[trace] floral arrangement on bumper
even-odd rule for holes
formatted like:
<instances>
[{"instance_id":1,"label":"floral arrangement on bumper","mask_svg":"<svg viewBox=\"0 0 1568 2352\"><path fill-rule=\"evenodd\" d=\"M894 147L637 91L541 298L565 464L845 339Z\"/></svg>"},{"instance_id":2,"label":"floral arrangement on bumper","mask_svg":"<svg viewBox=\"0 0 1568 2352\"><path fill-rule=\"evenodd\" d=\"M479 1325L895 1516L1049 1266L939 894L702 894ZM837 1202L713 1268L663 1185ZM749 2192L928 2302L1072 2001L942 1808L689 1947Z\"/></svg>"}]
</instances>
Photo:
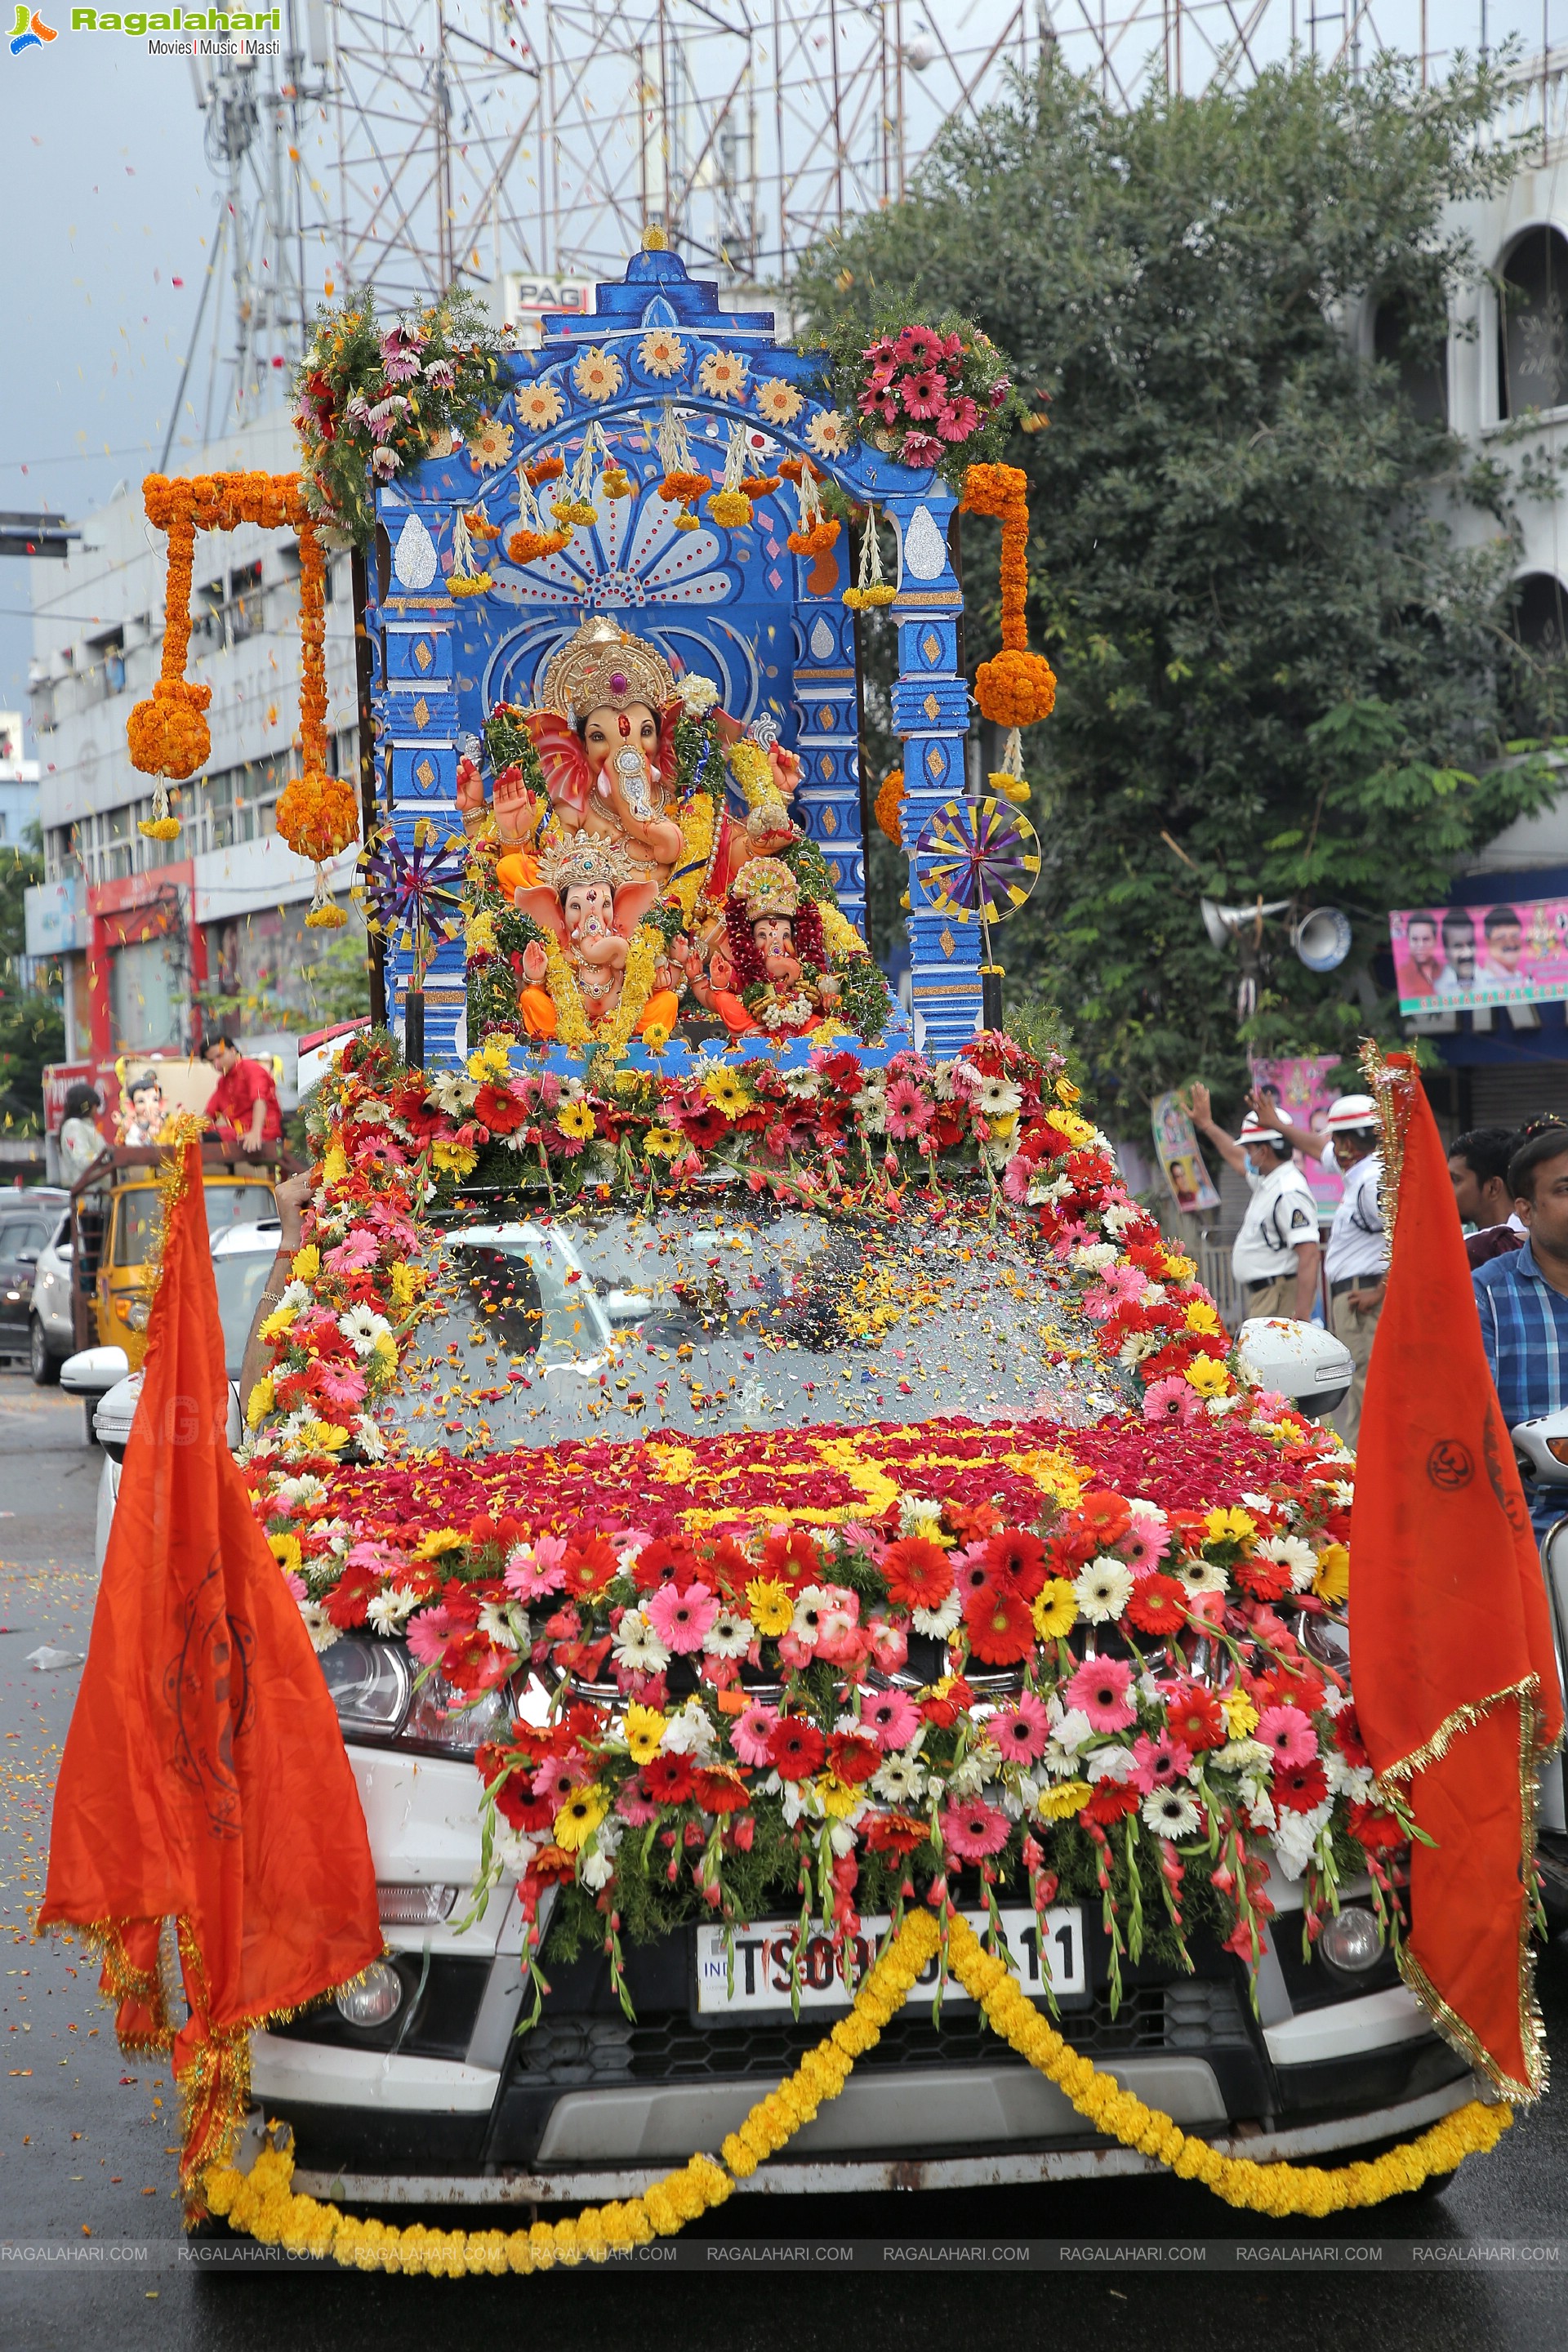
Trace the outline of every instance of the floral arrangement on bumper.
<instances>
[{"instance_id":1,"label":"floral arrangement on bumper","mask_svg":"<svg viewBox=\"0 0 1568 2352\"><path fill-rule=\"evenodd\" d=\"M313 513L357 547L367 547L374 534L373 483L384 483L485 431L498 398L504 340L496 335L479 299L466 289L454 289L441 300L382 329L372 291L365 288L319 311L312 340L296 375L296 427L304 451L304 492Z\"/></svg>"},{"instance_id":2,"label":"floral arrangement on bumper","mask_svg":"<svg viewBox=\"0 0 1568 2352\"><path fill-rule=\"evenodd\" d=\"M876 447L915 469L935 468L958 487L965 465L999 455L1017 404L1004 355L973 322L952 315L929 323L889 312L879 316L868 339L863 326L845 325L827 337L829 379L834 404Z\"/></svg>"},{"instance_id":3,"label":"floral arrangement on bumper","mask_svg":"<svg viewBox=\"0 0 1568 2352\"><path fill-rule=\"evenodd\" d=\"M1100 1901L1115 1967L1155 1937L1179 1956L1196 1919L1257 1959L1271 1865L1308 1880L1307 1934L1315 1933L1345 1872L1365 1872L1395 1928L1391 1853L1408 1834L1399 1813L1373 1790L1333 1629L1348 1593L1349 1463L1337 1443L1271 1397L1238 1388L1215 1307L1125 1189L1065 1081L1008 1041L988 1036L953 1064L867 1071L849 1054L823 1053L792 1079L718 1069L687 1087L623 1070L605 1097L546 1073L517 1075L493 1048L430 1087L380 1040L352 1047L331 1099L318 1195L289 1290L267 1328L276 1361L251 1402L255 1502L319 1646L353 1629L401 1637L460 1707L535 1672L555 1691L549 1716L481 1751L490 1873L515 1872L537 1928L546 1888L560 1886L563 1935L600 1937L618 1970L622 1930L653 1934L685 1914L738 1925L782 1896L820 1915L847 1951L860 1913L972 1880L987 1901L1016 1884L1042 1908L1061 1890ZM1026 1219L1075 1274L1101 1357L1126 1375L1139 1408L1080 1430L1047 1421L803 1429L464 1455L387 1448L374 1412L419 1316L418 1208L483 1172L496 1152L559 1189L631 1177L664 1190L726 1164L758 1189L896 1215L916 1191L973 1231L938 1162L989 1181L992 1214Z\"/></svg>"}]
</instances>

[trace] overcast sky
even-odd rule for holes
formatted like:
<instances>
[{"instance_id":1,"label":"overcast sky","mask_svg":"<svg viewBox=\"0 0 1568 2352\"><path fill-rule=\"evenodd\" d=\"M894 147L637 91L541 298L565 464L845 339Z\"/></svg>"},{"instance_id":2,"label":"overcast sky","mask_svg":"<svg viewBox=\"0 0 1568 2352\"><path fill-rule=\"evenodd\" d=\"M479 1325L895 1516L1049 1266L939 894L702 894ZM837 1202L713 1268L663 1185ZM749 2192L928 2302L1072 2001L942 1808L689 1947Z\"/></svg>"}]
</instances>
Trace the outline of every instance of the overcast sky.
<instances>
[{"instance_id":1,"label":"overcast sky","mask_svg":"<svg viewBox=\"0 0 1568 2352\"><path fill-rule=\"evenodd\" d=\"M60 508L72 517L156 464L194 315L216 217L216 184L203 158L202 128L187 59L149 58L142 42L64 33L54 43L13 58L0 35L0 186L6 233L0 280L5 362L0 368L0 509ZM30 637L27 563L0 561L0 707L24 709ZM69 21L45 1L46 22Z\"/></svg>"}]
</instances>

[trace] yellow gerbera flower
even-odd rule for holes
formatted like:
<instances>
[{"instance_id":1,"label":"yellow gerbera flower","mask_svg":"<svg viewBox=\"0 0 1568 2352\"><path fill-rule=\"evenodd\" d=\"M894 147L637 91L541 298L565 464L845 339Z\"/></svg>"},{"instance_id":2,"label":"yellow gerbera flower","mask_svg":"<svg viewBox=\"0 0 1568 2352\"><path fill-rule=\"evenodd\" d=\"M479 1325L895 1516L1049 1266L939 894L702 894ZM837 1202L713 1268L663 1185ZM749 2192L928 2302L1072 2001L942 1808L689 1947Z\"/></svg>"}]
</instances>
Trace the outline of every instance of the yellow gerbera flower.
<instances>
[{"instance_id":1,"label":"yellow gerbera flower","mask_svg":"<svg viewBox=\"0 0 1568 2352\"><path fill-rule=\"evenodd\" d=\"M815 1790L824 1812L829 1819L845 1819L853 1811L860 1798L860 1792L855 1786L841 1780L836 1775L829 1774L821 1777L815 1782Z\"/></svg>"},{"instance_id":2,"label":"yellow gerbera flower","mask_svg":"<svg viewBox=\"0 0 1568 2352\"><path fill-rule=\"evenodd\" d=\"M321 1263L320 1249L312 1244L304 1246L295 1254L291 1261L291 1276L295 1279L312 1285L319 1279Z\"/></svg>"},{"instance_id":3,"label":"yellow gerbera flower","mask_svg":"<svg viewBox=\"0 0 1568 2352\"><path fill-rule=\"evenodd\" d=\"M627 1708L623 1729L628 1751L635 1762L640 1766L648 1762L658 1750L667 1723L667 1717L661 1711L633 1703Z\"/></svg>"},{"instance_id":4,"label":"yellow gerbera flower","mask_svg":"<svg viewBox=\"0 0 1568 2352\"><path fill-rule=\"evenodd\" d=\"M1184 1378L1205 1399L1227 1393L1231 1384L1229 1375L1223 1365L1215 1360L1205 1356L1187 1367Z\"/></svg>"},{"instance_id":5,"label":"yellow gerbera flower","mask_svg":"<svg viewBox=\"0 0 1568 2352\"><path fill-rule=\"evenodd\" d=\"M678 1134L664 1127L656 1125L649 1128L643 1140L644 1156L647 1159L672 1159L682 1150L682 1139Z\"/></svg>"},{"instance_id":6,"label":"yellow gerbera flower","mask_svg":"<svg viewBox=\"0 0 1568 2352\"><path fill-rule=\"evenodd\" d=\"M345 1181L349 1171L346 1155L342 1146L334 1141L324 1154L321 1165L321 1180L324 1186L331 1189Z\"/></svg>"},{"instance_id":7,"label":"yellow gerbera flower","mask_svg":"<svg viewBox=\"0 0 1568 2352\"><path fill-rule=\"evenodd\" d=\"M553 1842L566 1853L575 1853L584 1846L604 1820L608 1811L608 1796L595 1786L579 1790L554 1816L552 1832Z\"/></svg>"},{"instance_id":8,"label":"yellow gerbera flower","mask_svg":"<svg viewBox=\"0 0 1568 2352\"><path fill-rule=\"evenodd\" d=\"M1215 1543L1233 1542L1249 1549L1256 1539L1257 1523L1247 1511L1239 1507L1233 1507L1228 1508L1215 1507L1208 1512L1205 1521L1205 1539Z\"/></svg>"},{"instance_id":9,"label":"yellow gerbera flower","mask_svg":"<svg viewBox=\"0 0 1568 2352\"><path fill-rule=\"evenodd\" d=\"M594 1113L584 1101L574 1101L562 1106L557 1113L556 1123L561 1132L565 1135L586 1139L596 1133L596 1124Z\"/></svg>"},{"instance_id":10,"label":"yellow gerbera flower","mask_svg":"<svg viewBox=\"0 0 1568 2352\"><path fill-rule=\"evenodd\" d=\"M1331 1602L1343 1601L1348 1596L1350 1575L1350 1556L1346 1546L1332 1542L1321 1550L1312 1589L1316 1596Z\"/></svg>"},{"instance_id":11,"label":"yellow gerbera flower","mask_svg":"<svg viewBox=\"0 0 1568 2352\"><path fill-rule=\"evenodd\" d=\"M300 1432L300 1444L308 1451L337 1452L348 1444L349 1433L347 1427L313 1419L304 1423Z\"/></svg>"},{"instance_id":12,"label":"yellow gerbera flower","mask_svg":"<svg viewBox=\"0 0 1568 2352\"><path fill-rule=\"evenodd\" d=\"M393 1263L389 1270L389 1286L392 1303L398 1307L406 1307L413 1304L423 1278L422 1270L407 1260Z\"/></svg>"},{"instance_id":13,"label":"yellow gerbera flower","mask_svg":"<svg viewBox=\"0 0 1568 2352\"><path fill-rule=\"evenodd\" d=\"M1213 1334L1220 1332L1222 1327L1215 1307L1206 1300L1194 1300L1188 1305L1185 1317L1186 1328L1194 1333Z\"/></svg>"},{"instance_id":14,"label":"yellow gerbera flower","mask_svg":"<svg viewBox=\"0 0 1568 2352\"><path fill-rule=\"evenodd\" d=\"M1258 1713L1242 1686L1237 1683L1228 1690L1221 1703L1231 1737L1238 1740L1248 1737L1259 1720Z\"/></svg>"},{"instance_id":15,"label":"yellow gerbera flower","mask_svg":"<svg viewBox=\"0 0 1568 2352\"><path fill-rule=\"evenodd\" d=\"M295 1319L296 1310L292 1308L279 1308L265 1320L261 1327L259 1336L262 1340L270 1344L288 1331Z\"/></svg>"},{"instance_id":16,"label":"yellow gerbera flower","mask_svg":"<svg viewBox=\"0 0 1568 2352\"><path fill-rule=\"evenodd\" d=\"M420 1541L414 1555L416 1559L427 1559L438 1558L450 1551L464 1547L468 1538L457 1529L446 1528L433 1531Z\"/></svg>"},{"instance_id":17,"label":"yellow gerbera flower","mask_svg":"<svg viewBox=\"0 0 1568 2352\"><path fill-rule=\"evenodd\" d=\"M1077 1814L1089 1801L1092 1793L1091 1785L1082 1780L1072 1780L1047 1789L1037 1800L1037 1811L1040 1817L1052 1820L1066 1819Z\"/></svg>"},{"instance_id":18,"label":"yellow gerbera flower","mask_svg":"<svg viewBox=\"0 0 1568 2352\"><path fill-rule=\"evenodd\" d=\"M268 1536L268 1540L270 1550L280 1570L286 1574L300 1572L302 1565L302 1550L299 1538L291 1533L283 1532Z\"/></svg>"},{"instance_id":19,"label":"yellow gerbera flower","mask_svg":"<svg viewBox=\"0 0 1568 2352\"><path fill-rule=\"evenodd\" d=\"M438 1139L432 1147L432 1160L438 1171L462 1177L471 1172L477 1162L477 1153L473 1149L450 1139Z\"/></svg>"},{"instance_id":20,"label":"yellow gerbera flower","mask_svg":"<svg viewBox=\"0 0 1568 2352\"><path fill-rule=\"evenodd\" d=\"M1179 1282L1191 1279L1196 1272L1196 1264L1192 1258L1182 1254L1166 1250L1163 1255L1163 1272L1167 1281Z\"/></svg>"},{"instance_id":21,"label":"yellow gerbera flower","mask_svg":"<svg viewBox=\"0 0 1568 2352\"><path fill-rule=\"evenodd\" d=\"M1034 1601L1031 1613L1036 1631L1041 1640L1055 1640L1064 1636L1078 1618L1078 1606L1073 1583L1063 1578L1058 1577L1047 1580Z\"/></svg>"},{"instance_id":22,"label":"yellow gerbera flower","mask_svg":"<svg viewBox=\"0 0 1568 2352\"><path fill-rule=\"evenodd\" d=\"M736 1073L721 1069L709 1073L703 1083L703 1092L707 1099L731 1119L738 1118L751 1108L752 1097Z\"/></svg>"},{"instance_id":23,"label":"yellow gerbera flower","mask_svg":"<svg viewBox=\"0 0 1568 2352\"><path fill-rule=\"evenodd\" d=\"M750 1616L759 1633L775 1637L786 1631L793 1620L794 1607L792 1597L786 1586L775 1579L756 1578L746 1585L746 1597Z\"/></svg>"},{"instance_id":24,"label":"yellow gerbera flower","mask_svg":"<svg viewBox=\"0 0 1568 2352\"><path fill-rule=\"evenodd\" d=\"M268 1375L259 1380L253 1388L247 1401L246 1414L247 1425L254 1430L274 1410L274 1390L272 1379Z\"/></svg>"}]
</instances>

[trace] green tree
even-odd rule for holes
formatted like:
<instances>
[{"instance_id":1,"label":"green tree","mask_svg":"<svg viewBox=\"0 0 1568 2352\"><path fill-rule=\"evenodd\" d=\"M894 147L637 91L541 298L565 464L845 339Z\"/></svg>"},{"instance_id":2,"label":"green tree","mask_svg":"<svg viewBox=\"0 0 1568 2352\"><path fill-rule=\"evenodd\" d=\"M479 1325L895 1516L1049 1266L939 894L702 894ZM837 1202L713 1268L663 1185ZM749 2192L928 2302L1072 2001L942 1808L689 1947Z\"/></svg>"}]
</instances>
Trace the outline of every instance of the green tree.
<instances>
[{"instance_id":1,"label":"green tree","mask_svg":"<svg viewBox=\"0 0 1568 2352\"><path fill-rule=\"evenodd\" d=\"M1449 298L1474 263L1444 212L1451 199L1503 185L1515 157L1483 135L1500 100L1499 75L1483 67L1423 90L1407 67L1384 59L1358 79L1297 59L1241 90L1180 100L1157 91L1123 114L1054 62L980 121L946 135L909 201L865 220L811 257L795 290L811 332L907 297L913 315L966 312L1012 355L1035 415L1009 454L1031 477L1031 626L1059 672L1057 714L1025 740L1046 865L1035 898L1005 939L1009 980L1068 1005L1100 1095L1144 1097L1198 1070L1237 1087L1243 1051L1347 1051L1366 1030L1398 1031L1373 960L1386 957L1388 908L1437 900L1464 854L1553 789L1541 758L1506 759L1521 666L1506 596L1517 527L1510 497L1555 494L1549 467L1509 478L1495 460L1480 466L1400 391L1400 370L1365 356L1356 328L1369 301L1397 306L1404 357L1420 365L1443 349ZM1339 974L1314 980L1274 929L1256 1017L1237 1025L1237 959L1211 950L1198 919L1197 896L1345 906L1355 948ZM970 666L994 648L994 526L964 524Z\"/></svg>"},{"instance_id":2,"label":"green tree","mask_svg":"<svg viewBox=\"0 0 1568 2352\"><path fill-rule=\"evenodd\" d=\"M63 1059L65 1045L61 971L58 963L44 966L30 986L23 983L21 961L25 951L25 891L44 879L44 864L36 826L26 845L0 851L0 1129L12 1134L41 1134L44 1066Z\"/></svg>"}]
</instances>

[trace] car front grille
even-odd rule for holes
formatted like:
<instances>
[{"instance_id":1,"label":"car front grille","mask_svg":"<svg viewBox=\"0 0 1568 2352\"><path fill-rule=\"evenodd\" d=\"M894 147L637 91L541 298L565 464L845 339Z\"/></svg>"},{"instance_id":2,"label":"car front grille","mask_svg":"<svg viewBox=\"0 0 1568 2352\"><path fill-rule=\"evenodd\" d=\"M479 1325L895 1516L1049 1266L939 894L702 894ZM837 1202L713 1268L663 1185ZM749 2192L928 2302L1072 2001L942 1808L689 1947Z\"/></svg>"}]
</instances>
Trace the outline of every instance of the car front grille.
<instances>
[{"instance_id":1,"label":"car front grille","mask_svg":"<svg viewBox=\"0 0 1568 2352\"><path fill-rule=\"evenodd\" d=\"M615 2083L778 2078L793 2070L829 2029L822 2015L761 2016L744 2024L701 2024L679 2013L632 2021L618 2017L551 2016L549 2012L516 2044L518 2079L536 2084L607 2085ZM1089 2007L1063 2011L1061 2029L1077 2053L1102 2061L1131 2054L1251 2048L1235 1987L1222 1980L1191 1979L1175 1984L1131 1988L1112 2018L1108 1992L1097 1992ZM897 2015L858 2064L866 2070L1024 2063L967 2004L948 2009L939 2027L928 2015Z\"/></svg>"}]
</instances>

